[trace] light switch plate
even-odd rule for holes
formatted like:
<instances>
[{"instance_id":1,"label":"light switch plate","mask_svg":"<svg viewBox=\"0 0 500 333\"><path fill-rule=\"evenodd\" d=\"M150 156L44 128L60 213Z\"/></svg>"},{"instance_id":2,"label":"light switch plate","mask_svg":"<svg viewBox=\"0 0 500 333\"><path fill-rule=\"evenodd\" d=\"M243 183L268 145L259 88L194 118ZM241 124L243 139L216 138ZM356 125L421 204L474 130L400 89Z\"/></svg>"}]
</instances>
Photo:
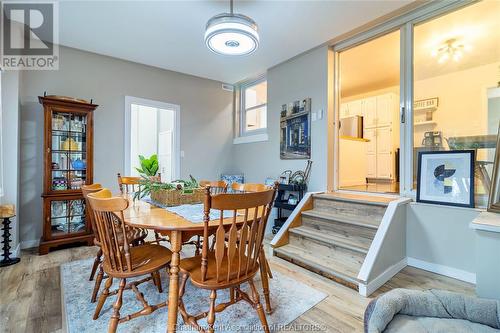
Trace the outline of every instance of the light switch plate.
<instances>
[{"instance_id":1,"label":"light switch plate","mask_svg":"<svg viewBox=\"0 0 500 333\"><path fill-rule=\"evenodd\" d=\"M321 109L317 111L317 119L319 120L323 119L323 109Z\"/></svg>"},{"instance_id":2,"label":"light switch plate","mask_svg":"<svg viewBox=\"0 0 500 333\"><path fill-rule=\"evenodd\" d=\"M316 121L317 117L316 112L312 112L311 115L311 121Z\"/></svg>"}]
</instances>

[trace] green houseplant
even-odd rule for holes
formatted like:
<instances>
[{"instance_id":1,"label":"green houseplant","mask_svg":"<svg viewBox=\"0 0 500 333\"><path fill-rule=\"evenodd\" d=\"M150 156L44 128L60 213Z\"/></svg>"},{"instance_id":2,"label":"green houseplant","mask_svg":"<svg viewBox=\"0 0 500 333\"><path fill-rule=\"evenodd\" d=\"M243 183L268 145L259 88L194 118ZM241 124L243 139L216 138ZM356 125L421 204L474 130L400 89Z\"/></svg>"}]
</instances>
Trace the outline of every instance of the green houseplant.
<instances>
[{"instance_id":1,"label":"green houseplant","mask_svg":"<svg viewBox=\"0 0 500 333\"><path fill-rule=\"evenodd\" d=\"M139 157L141 168L134 168L142 175L140 176L152 177L156 176L157 173L159 168L158 159L156 154L153 154L150 158L146 158L140 154Z\"/></svg>"}]
</instances>

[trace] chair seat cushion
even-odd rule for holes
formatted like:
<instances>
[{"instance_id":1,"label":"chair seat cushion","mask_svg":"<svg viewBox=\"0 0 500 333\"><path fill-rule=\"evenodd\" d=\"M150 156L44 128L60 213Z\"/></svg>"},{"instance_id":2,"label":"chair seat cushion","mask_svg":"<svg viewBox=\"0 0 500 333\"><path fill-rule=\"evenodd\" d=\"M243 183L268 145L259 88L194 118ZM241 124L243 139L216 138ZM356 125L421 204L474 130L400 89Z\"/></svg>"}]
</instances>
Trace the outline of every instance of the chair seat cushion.
<instances>
[{"instance_id":1,"label":"chair seat cushion","mask_svg":"<svg viewBox=\"0 0 500 333\"><path fill-rule=\"evenodd\" d=\"M167 266L171 259L172 253L168 248L155 244L146 244L129 248L130 255L132 263L132 271L127 270L122 272L112 268L111 264L105 258L103 264L104 271L108 274L114 277L129 277L152 273L162 268ZM126 267L125 261L124 264Z\"/></svg>"},{"instance_id":2,"label":"chair seat cushion","mask_svg":"<svg viewBox=\"0 0 500 333\"><path fill-rule=\"evenodd\" d=\"M224 257L219 274L220 278L217 282L217 267L214 252L209 252L208 259L207 272L205 281L202 281L201 266L201 262L202 256L200 255L189 258L182 259L180 262L180 270L184 273L189 273L192 283L199 287L209 289L216 288L220 288L227 285L242 283L255 275L258 270L258 263L256 263L246 271L247 257L243 257L240 264L236 257L232 261L230 270L233 272L230 276L229 282L227 279L228 265L227 257Z\"/></svg>"}]
</instances>

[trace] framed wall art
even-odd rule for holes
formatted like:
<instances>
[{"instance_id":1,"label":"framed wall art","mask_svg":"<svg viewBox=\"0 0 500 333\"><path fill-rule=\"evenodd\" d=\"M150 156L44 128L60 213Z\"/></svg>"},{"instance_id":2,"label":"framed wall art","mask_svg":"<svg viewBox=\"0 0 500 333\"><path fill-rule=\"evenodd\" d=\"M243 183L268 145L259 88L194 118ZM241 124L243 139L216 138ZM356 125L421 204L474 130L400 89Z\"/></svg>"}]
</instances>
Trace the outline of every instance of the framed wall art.
<instances>
[{"instance_id":1,"label":"framed wall art","mask_svg":"<svg viewBox=\"0 0 500 333\"><path fill-rule=\"evenodd\" d=\"M417 198L417 202L466 207L474 207L474 170L475 150L457 150L455 151L436 151L420 152L418 156Z\"/></svg>"},{"instance_id":2,"label":"framed wall art","mask_svg":"<svg viewBox=\"0 0 500 333\"><path fill-rule=\"evenodd\" d=\"M311 156L311 99L306 97L305 99L282 105L280 116L280 159L309 159Z\"/></svg>"}]
</instances>

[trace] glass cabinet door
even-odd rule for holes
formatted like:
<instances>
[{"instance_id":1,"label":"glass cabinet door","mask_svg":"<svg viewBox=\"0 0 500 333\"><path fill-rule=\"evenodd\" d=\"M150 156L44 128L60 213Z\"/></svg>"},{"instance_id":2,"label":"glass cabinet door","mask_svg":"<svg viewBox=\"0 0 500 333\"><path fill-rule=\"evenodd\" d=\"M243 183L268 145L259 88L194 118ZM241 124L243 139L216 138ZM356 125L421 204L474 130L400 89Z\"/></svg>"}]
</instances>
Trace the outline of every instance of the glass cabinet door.
<instances>
[{"instance_id":1,"label":"glass cabinet door","mask_svg":"<svg viewBox=\"0 0 500 333\"><path fill-rule=\"evenodd\" d=\"M75 199L73 200L52 200L50 203L50 208L51 230L53 237L62 236L65 234L82 232L86 230L86 226L85 222L86 216L85 203L84 199Z\"/></svg>"},{"instance_id":2,"label":"glass cabinet door","mask_svg":"<svg viewBox=\"0 0 500 333\"><path fill-rule=\"evenodd\" d=\"M60 112L52 112L51 151L52 156L50 185L52 191L57 191L78 190L85 184L87 175L87 117L84 115Z\"/></svg>"}]
</instances>

